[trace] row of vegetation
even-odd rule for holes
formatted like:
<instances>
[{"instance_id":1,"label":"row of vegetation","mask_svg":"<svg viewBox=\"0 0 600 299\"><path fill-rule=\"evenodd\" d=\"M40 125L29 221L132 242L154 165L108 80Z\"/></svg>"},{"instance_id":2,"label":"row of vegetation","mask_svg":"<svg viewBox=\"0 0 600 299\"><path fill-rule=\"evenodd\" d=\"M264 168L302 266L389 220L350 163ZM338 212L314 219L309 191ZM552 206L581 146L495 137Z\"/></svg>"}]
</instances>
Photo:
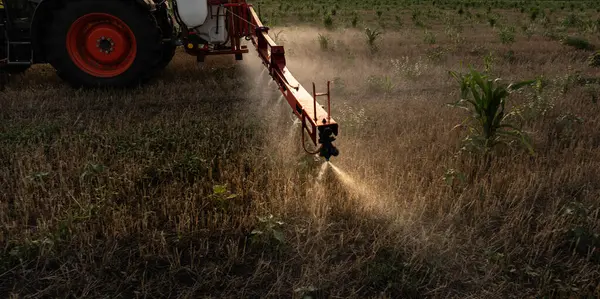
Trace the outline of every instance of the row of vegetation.
<instances>
[{"instance_id":1,"label":"row of vegetation","mask_svg":"<svg viewBox=\"0 0 600 299\"><path fill-rule=\"evenodd\" d=\"M275 25L302 22L313 24L321 22L327 26L346 27L354 27L362 23L369 25L377 24L383 28L401 28L407 26L411 23L418 27L429 27L448 20L459 21L466 24L471 23L475 24L483 22L492 24L513 21L536 21L548 24L552 23L570 26L590 27L595 25L600 9L600 5L596 3L584 3L573 1L567 6L558 6L559 2L551 1L518 3L513 1L510 8L502 8L492 5L478 5L467 3L455 2L455 6L414 4L400 3L396 5L385 5L381 6L364 2L343 4L338 1L330 3L318 3L301 1L292 3L263 1L256 3L263 19L268 23Z\"/></svg>"},{"instance_id":2,"label":"row of vegetation","mask_svg":"<svg viewBox=\"0 0 600 299\"><path fill-rule=\"evenodd\" d=\"M596 46L586 39L578 36L568 36L560 41L563 44L578 50L587 51L591 51L587 60L588 65L592 67L600 67L600 51L595 51ZM445 47L437 45L437 35L427 30L423 34L423 43L434 46L426 51L428 57L434 61L440 61L446 55L449 50ZM368 27L364 29L363 37L365 46L373 54L377 53L380 48L380 44L384 42L382 39L384 32L378 29L372 29ZM335 41L330 34L320 33L317 38L318 45L322 51L336 51ZM510 45L515 43L515 33L514 28L504 28L498 32L499 42L506 45ZM450 30L448 34L451 41L456 45L464 43L464 39L459 35L461 34ZM504 55L507 60L513 60L515 55L514 50L510 50ZM486 61L494 58L489 55L485 57Z\"/></svg>"}]
</instances>

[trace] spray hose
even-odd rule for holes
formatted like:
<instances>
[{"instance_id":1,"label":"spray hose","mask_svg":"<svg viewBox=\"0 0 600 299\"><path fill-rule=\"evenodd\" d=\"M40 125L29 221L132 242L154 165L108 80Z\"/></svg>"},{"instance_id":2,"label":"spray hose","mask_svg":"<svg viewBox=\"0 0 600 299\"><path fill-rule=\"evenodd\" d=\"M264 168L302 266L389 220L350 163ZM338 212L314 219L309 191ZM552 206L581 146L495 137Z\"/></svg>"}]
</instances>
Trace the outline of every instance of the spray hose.
<instances>
[{"instance_id":1,"label":"spray hose","mask_svg":"<svg viewBox=\"0 0 600 299\"><path fill-rule=\"evenodd\" d=\"M301 128L301 142L304 150L307 154L311 155L315 155L319 153L320 153L320 149L314 152L309 151L306 147L305 138L305 127L304 124Z\"/></svg>"}]
</instances>

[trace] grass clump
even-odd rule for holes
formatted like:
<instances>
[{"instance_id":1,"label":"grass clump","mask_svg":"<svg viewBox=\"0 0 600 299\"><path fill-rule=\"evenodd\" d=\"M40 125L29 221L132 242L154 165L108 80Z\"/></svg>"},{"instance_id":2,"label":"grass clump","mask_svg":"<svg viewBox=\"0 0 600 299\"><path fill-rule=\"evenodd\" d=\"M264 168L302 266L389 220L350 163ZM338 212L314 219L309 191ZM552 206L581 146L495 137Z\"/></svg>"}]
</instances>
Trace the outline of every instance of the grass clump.
<instances>
[{"instance_id":1,"label":"grass clump","mask_svg":"<svg viewBox=\"0 0 600 299\"><path fill-rule=\"evenodd\" d=\"M531 21L535 21L536 20L540 13L540 11L539 7L535 7L531 9L530 16Z\"/></svg>"},{"instance_id":2,"label":"grass clump","mask_svg":"<svg viewBox=\"0 0 600 299\"><path fill-rule=\"evenodd\" d=\"M503 44L509 44L514 43L515 39L516 31L515 27L511 26L507 26L509 27L503 27L499 32L499 36L502 43Z\"/></svg>"},{"instance_id":3,"label":"grass clump","mask_svg":"<svg viewBox=\"0 0 600 299\"><path fill-rule=\"evenodd\" d=\"M395 17L396 25L399 27L397 28L402 28L404 24L403 23L402 18L400 16L396 15Z\"/></svg>"},{"instance_id":4,"label":"grass clump","mask_svg":"<svg viewBox=\"0 0 600 299\"><path fill-rule=\"evenodd\" d=\"M321 34L319 34L318 37L318 41L320 48L322 51L326 51L329 50L330 38L329 36Z\"/></svg>"},{"instance_id":5,"label":"grass clump","mask_svg":"<svg viewBox=\"0 0 600 299\"><path fill-rule=\"evenodd\" d=\"M426 29L424 36L424 42L427 44L435 44L436 42L436 36L431 32L427 30Z\"/></svg>"},{"instance_id":6,"label":"grass clump","mask_svg":"<svg viewBox=\"0 0 600 299\"><path fill-rule=\"evenodd\" d=\"M323 20L323 25L324 23L325 28L330 29L332 29L334 27L334 23L333 18L331 14L327 14Z\"/></svg>"},{"instance_id":7,"label":"grass clump","mask_svg":"<svg viewBox=\"0 0 600 299\"><path fill-rule=\"evenodd\" d=\"M580 26L580 25L582 21L581 20L577 15L573 14L570 14L564 18L562 24L563 26L570 27L575 27Z\"/></svg>"},{"instance_id":8,"label":"grass clump","mask_svg":"<svg viewBox=\"0 0 600 299\"><path fill-rule=\"evenodd\" d=\"M595 104L597 104L600 97L600 84L588 84L584 87L584 91L586 95L586 96L590 98L592 103Z\"/></svg>"},{"instance_id":9,"label":"grass clump","mask_svg":"<svg viewBox=\"0 0 600 299\"><path fill-rule=\"evenodd\" d=\"M359 18L358 20L358 15L356 14L354 14L351 21L352 28L356 28L358 24Z\"/></svg>"},{"instance_id":10,"label":"grass clump","mask_svg":"<svg viewBox=\"0 0 600 299\"><path fill-rule=\"evenodd\" d=\"M570 36L565 38L562 42L565 46L566 45L570 46L579 50L593 50L594 46L586 39L581 37L576 37Z\"/></svg>"},{"instance_id":11,"label":"grass clump","mask_svg":"<svg viewBox=\"0 0 600 299\"><path fill-rule=\"evenodd\" d=\"M590 56L588 60L588 65L594 67L600 67L600 50L598 51L597 51Z\"/></svg>"}]
</instances>

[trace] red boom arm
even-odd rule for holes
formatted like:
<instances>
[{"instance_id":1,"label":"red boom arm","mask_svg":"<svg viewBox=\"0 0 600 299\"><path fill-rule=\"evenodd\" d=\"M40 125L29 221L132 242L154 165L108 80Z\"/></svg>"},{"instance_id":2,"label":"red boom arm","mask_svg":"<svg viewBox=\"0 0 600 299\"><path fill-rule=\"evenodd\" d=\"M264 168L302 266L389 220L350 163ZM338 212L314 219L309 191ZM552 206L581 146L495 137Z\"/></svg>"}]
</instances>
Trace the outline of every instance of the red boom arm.
<instances>
[{"instance_id":1,"label":"red boom arm","mask_svg":"<svg viewBox=\"0 0 600 299\"><path fill-rule=\"evenodd\" d=\"M315 145L320 145L319 154L328 160L332 156L337 156L339 152L332 143L339 132L338 124L331 118L329 82L328 83L328 93L316 94L313 82L313 91L312 95L296 80L287 67L284 47L276 44L268 34L268 28L263 25L253 7L242 0L234 0L224 5L229 10L231 38L238 41L232 43L233 50L243 50L239 43L239 38L244 37L250 40L255 47L264 65L268 70L270 75L278 85L280 90L292 108L294 113L302 122L302 136L307 133ZM328 96L328 107L327 111L317 103L316 96ZM304 136L302 142L304 147Z\"/></svg>"}]
</instances>

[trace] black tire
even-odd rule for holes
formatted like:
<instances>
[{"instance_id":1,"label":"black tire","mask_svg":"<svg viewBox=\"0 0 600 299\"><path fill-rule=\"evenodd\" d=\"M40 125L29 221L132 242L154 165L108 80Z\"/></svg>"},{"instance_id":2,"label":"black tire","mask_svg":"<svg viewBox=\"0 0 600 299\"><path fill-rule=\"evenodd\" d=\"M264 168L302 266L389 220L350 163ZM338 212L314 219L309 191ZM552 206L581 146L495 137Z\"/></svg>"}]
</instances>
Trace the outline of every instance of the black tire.
<instances>
[{"instance_id":1,"label":"black tire","mask_svg":"<svg viewBox=\"0 0 600 299\"><path fill-rule=\"evenodd\" d=\"M157 66L157 70L160 71L164 70L170 63L173 59L176 53L176 46L170 43L165 43L163 46L163 54Z\"/></svg>"},{"instance_id":2,"label":"black tire","mask_svg":"<svg viewBox=\"0 0 600 299\"><path fill-rule=\"evenodd\" d=\"M161 30L163 39L172 41L167 41L163 42L162 49L162 54L160 58L157 62L157 66L156 67L159 72L166 68L175 56L177 47L173 40L175 37L175 31L174 22L171 16L165 3L159 8L157 10L155 16Z\"/></svg>"},{"instance_id":3,"label":"black tire","mask_svg":"<svg viewBox=\"0 0 600 299\"><path fill-rule=\"evenodd\" d=\"M67 2L65 7L53 12L52 23L46 35L45 44L48 62L57 70L59 77L75 87L130 87L142 84L152 78L155 73L156 58L162 56L162 43L161 32L152 14L141 7L133 1L109 0L82 0L73 2ZM76 65L66 49L68 31L78 18L90 13L102 13L111 15L121 20L131 29L136 40L137 52L132 64L121 74L111 77L100 77L89 74Z\"/></svg>"}]
</instances>

